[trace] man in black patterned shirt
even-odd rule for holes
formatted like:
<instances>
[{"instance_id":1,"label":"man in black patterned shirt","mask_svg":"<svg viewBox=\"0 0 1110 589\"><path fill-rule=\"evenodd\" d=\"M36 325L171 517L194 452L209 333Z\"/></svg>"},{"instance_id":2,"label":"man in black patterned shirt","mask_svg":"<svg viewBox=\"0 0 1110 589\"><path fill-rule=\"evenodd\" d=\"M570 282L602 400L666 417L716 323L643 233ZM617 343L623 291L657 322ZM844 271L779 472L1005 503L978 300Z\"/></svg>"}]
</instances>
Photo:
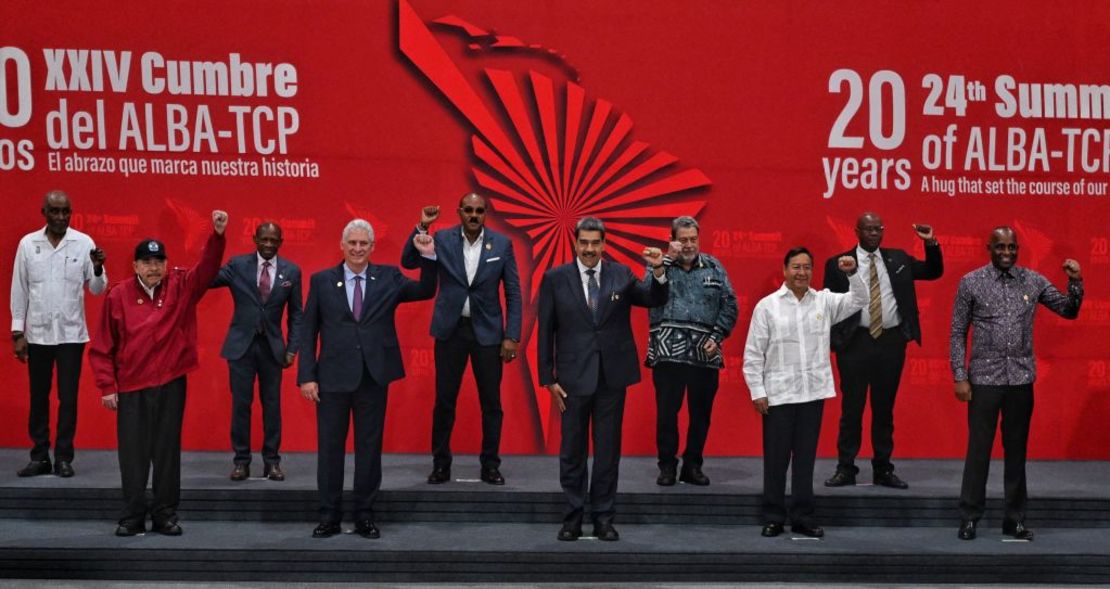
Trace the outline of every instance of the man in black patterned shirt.
<instances>
[{"instance_id":1,"label":"man in black patterned shirt","mask_svg":"<svg viewBox=\"0 0 1110 589\"><path fill-rule=\"evenodd\" d=\"M968 403L969 438L960 499L961 522L958 537L964 541L976 538L976 525L985 510L985 491L993 442L1000 412L1005 457L1003 533L1023 540L1033 540L1033 532L1023 526L1027 499L1025 465L1029 426L1033 408L1033 384L1036 375L1033 348L1033 318L1038 303L1066 319L1077 319L1083 296L1083 284L1078 261L1066 259L1062 267L1068 277L1067 294L1062 293L1044 276L1030 269L1017 266L1018 243L1016 234L1011 227L997 227L992 233L987 246L992 263L972 271L961 279L954 306L951 328L950 355L957 400ZM965 363L968 327L973 327L970 364Z\"/></svg>"}]
</instances>

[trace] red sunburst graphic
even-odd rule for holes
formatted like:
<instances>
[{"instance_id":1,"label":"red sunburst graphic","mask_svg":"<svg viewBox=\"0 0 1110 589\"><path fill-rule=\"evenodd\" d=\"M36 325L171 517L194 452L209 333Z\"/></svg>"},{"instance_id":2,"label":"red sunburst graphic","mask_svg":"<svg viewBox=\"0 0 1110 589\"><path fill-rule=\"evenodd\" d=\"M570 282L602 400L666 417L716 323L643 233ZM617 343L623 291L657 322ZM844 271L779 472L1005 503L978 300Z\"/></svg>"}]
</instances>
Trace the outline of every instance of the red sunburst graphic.
<instances>
[{"instance_id":1,"label":"red sunburst graphic","mask_svg":"<svg viewBox=\"0 0 1110 589\"><path fill-rule=\"evenodd\" d=\"M530 282L534 298L542 273L573 258L573 224L583 216L595 216L606 222L606 255L633 268L643 266L639 254L645 242L657 243L668 239L670 222L677 215L698 215L707 203L690 192L708 187L712 182L696 168L677 169L678 158L632 138L633 120L607 100L589 97L577 80L577 72L560 53L512 37L490 33L457 17L448 16L432 21L466 35L471 51L511 50L528 52L557 61L571 80L558 81L529 67L525 72L486 67L480 71L492 92L476 89L406 0L399 0L399 49L465 118L475 132L470 143L478 164L471 170L478 185L493 195L500 218L528 238L531 250ZM548 412L550 398L545 394L536 397L541 416ZM530 342L527 356L534 366L534 343ZM547 419L539 419L546 433Z\"/></svg>"}]
</instances>

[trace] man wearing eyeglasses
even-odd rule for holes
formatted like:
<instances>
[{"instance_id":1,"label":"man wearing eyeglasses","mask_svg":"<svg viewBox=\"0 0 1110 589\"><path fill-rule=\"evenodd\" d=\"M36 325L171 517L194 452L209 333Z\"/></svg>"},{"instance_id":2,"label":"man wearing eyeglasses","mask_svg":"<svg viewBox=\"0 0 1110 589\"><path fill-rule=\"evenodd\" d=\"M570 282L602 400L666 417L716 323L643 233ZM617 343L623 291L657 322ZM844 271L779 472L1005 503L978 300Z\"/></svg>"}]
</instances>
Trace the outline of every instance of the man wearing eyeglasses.
<instances>
[{"instance_id":1,"label":"man wearing eyeglasses","mask_svg":"<svg viewBox=\"0 0 1110 589\"><path fill-rule=\"evenodd\" d=\"M891 458L893 450L893 407L904 364L908 341L922 343L915 284L916 280L936 280L943 275L942 253L931 226L918 224L912 226L918 237L924 241L925 261L918 260L903 250L880 247L884 233L883 221L876 213L866 212L858 218L855 232L859 241L856 247L829 259L825 266L824 287L834 292L848 292L849 284L845 274L836 270L840 256L856 257L860 274L868 286L869 304L859 312L832 327L831 345L836 354L842 394L842 411L837 442L838 452L837 471L824 484L829 487L854 486L859 469L854 463L861 446L863 412L870 389L872 415L871 434L873 451L872 466L874 484L897 489L906 489L909 485L895 474Z\"/></svg>"},{"instance_id":2,"label":"man wearing eyeglasses","mask_svg":"<svg viewBox=\"0 0 1110 589\"><path fill-rule=\"evenodd\" d=\"M499 451L503 417L500 394L503 366L516 359L521 331L521 294L517 267L510 238L484 227L489 205L484 196L469 192L460 199L457 211L461 223L435 234L439 288L434 307L430 331L435 340L436 393L433 414L432 439L433 469L427 480L428 484L443 484L451 479L452 454L450 445L460 385L469 359L475 377L482 414L481 480L492 485L505 485L500 469ZM439 206L424 206L419 223L406 243L401 262L405 268L417 268L421 256L413 244L413 236L427 233L439 214ZM499 296L502 286L504 290L504 313Z\"/></svg>"}]
</instances>

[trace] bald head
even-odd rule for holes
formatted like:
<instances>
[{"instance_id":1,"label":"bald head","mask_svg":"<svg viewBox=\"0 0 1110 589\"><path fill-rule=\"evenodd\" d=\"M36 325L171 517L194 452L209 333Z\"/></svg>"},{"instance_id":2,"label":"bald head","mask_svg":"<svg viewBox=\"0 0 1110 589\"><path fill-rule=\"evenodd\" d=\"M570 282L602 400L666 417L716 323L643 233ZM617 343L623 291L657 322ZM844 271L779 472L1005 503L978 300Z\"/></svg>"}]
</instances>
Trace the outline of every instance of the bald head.
<instances>
[{"instance_id":1,"label":"bald head","mask_svg":"<svg viewBox=\"0 0 1110 589\"><path fill-rule=\"evenodd\" d=\"M878 249L881 243L884 229L881 218L875 212L865 212L857 219L856 234L860 245L865 251L872 252Z\"/></svg>"},{"instance_id":2,"label":"bald head","mask_svg":"<svg viewBox=\"0 0 1110 589\"><path fill-rule=\"evenodd\" d=\"M1018 243L1016 233L1012 227L1006 226L1000 226L993 229L987 245L992 264L1000 270L1008 270L1016 264L1018 253Z\"/></svg>"},{"instance_id":3,"label":"bald head","mask_svg":"<svg viewBox=\"0 0 1110 589\"><path fill-rule=\"evenodd\" d=\"M47 224L47 233L55 237L59 237L64 236L69 227L71 212L71 205L68 196L63 192L59 190L53 190L46 193L43 201L42 212Z\"/></svg>"}]
</instances>

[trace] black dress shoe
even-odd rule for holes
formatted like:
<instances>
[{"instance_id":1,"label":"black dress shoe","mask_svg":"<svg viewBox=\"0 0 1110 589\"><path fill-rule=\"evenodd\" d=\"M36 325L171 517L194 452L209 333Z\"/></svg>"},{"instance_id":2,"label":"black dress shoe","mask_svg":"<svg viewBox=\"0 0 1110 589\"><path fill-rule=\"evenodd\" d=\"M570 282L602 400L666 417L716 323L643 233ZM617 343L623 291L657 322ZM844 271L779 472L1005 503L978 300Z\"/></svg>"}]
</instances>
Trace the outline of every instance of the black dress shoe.
<instances>
[{"instance_id":1,"label":"black dress shoe","mask_svg":"<svg viewBox=\"0 0 1110 589\"><path fill-rule=\"evenodd\" d=\"M450 468L448 467L445 468L435 467L427 479L427 484L441 484L449 481L451 477Z\"/></svg>"},{"instance_id":2,"label":"black dress shoe","mask_svg":"<svg viewBox=\"0 0 1110 589\"><path fill-rule=\"evenodd\" d=\"M480 477L483 482L493 485L505 485L505 480L497 467L492 468L482 468Z\"/></svg>"},{"instance_id":3,"label":"black dress shoe","mask_svg":"<svg viewBox=\"0 0 1110 589\"><path fill-rule=\"evenodd\" d=\"M53 471L56 476L63 478L69 478L75 476L75 471L69 461L63 461L59 460L54 464Z\"/></svg>"},{"instance_id":4,"label":"black dress shoe","mask_svg":"<svg viewBox=\"0 0 1110 589\"><path fill-rule=\"evenodd\" d=\"M132 522L121 521L115 531L115 536L128 537L138 535L146 532L144 521Z\"/></svg>"},{"instance_id":5,"label":"black dress shoe","mask_svg":"<svg viewBox=\"0 0 1110 589\"><path fill-rule=\"evenodd\" d=\"M181 527L177 521L164 521L166 522L156 523L152 526L152 531L156 532L163 535L172 536L178 536L182 535L183 531Z\"/></svg>"},{"instance_id":6,"label":"black dress shoe","mask_svg":"<svg viewBox=\"0 0 1110 589\"><path fill-rule=\"evenodd\" d=\"M17 477L30 477L48 474L52 472L50 460L42 460L40 461L31 461L23 468L17 471Z\"/></svg>"},{"instance_id":7,"label":"black dress shoe","mask_svg":"<svg viewBox=\"0 0 1110 589\"><path fill-rule=\"evenodd\" d=\"M834 475L825 481L824 484L827 487L837 487L852 486L856 484L856 478L854 473L842 470L837 470Z\"/></svg>"},{"instance_id":8,"label":"black dress shoe","mask_svg":"<svg viewBox=\"0 0 1110 589\"><path fill-rule=\"evenodd\" d=\"M380 532L372 520L365 519L356 522L355 533L367 539L376 539L380 538Z\"/></svg>"},{"instance_id":9,"label":"black dress shoe","mask_svg":"<svg viewBox=\"0 0 1110 589\"><path fill-rule=\"evenodd\" d=\"M229 478L233 481L244 481L250 477L250 470L248 464L235 464Z\"/></svg>"},{"instance_id":10,"label":"black dress shoe","mask_svg":"<svg viewBox=\"0 0 1110 589\"><path fill-rule=\"evenodd\" d=\"M558 533L557 538L560 541L576 541L582 534L581 526L573 524L564 524Z\"/></svg>"},{"instance_id":11,"label":"black dress shoe","mask_svg":"<svg viewBox=\"0 0 1110 589\"><path fill-rule=\"evenodd\" d=\"M699 486L708 486L710 483L710 479L702 472L700 467L696 466L684 467L681 472L679 479L682 482Z\"/></svg>"},{"instance_id":12,"label":"black dress shoe","mask_svg":"<svg viewBox=\"0 0 1110 589\"><path fill-rule=\"evenodd\" d=\"M327 538L342 532L341 525L337 522L320 522L312 532L312 538Z\"/></svg>"},{"instance_id":13,"label":"black dress shoe","mask_svg":"<svg viewBox=\"0 0 1110 589\"><path fill-rule=\"evenodd\" d=\"M814 538L820 538L824 536L824 530L819 526L804 524L796 524L791 525L791 532Z\"/></svg>"},{"instance_id":14,"label":"black dress shoe","mask_svg":"<svg viewBox=\"0 0 1110 589\"><path fill-rule=\"evenodd\" d=\"M783 533L784 529L783 524L779 523L768 523L762 528L761 535L764 537L774 537L778 536Z\"/></svg>"},{"instance_id":15,"label":"black dress shoe","mask_svg":"<svg viewBox=\"0 0 1110 589\"><path fill-rule=\"evenodd\" d=\"M619 541L619 534L612 524L608 523L600 523L594 525L594 535L598 540L605 541Z\"/></svg>"},{"instance_id":16,"label":"black dress shoe","mask_svg":"<svg viewBox=\"0 0 1110 589\"><path fill-rule=\"evenodd\" d=\"M280 464L265 464L264 469L263 476L268 479L274 481L285 481L285 475L280 466Z\"/></svg>"},{"instance_id":17,"label":"black dress shoe","mask_svg":"<svg viewBox=\"0 0 1110 589\"><path fill-rule=\"evenodd\" d=\"M972 540L976 538L976 522L967 520L961 522L958 533L958 538L962 540Z\"/></svg>"},{"instance_id":18,"label":"black dress shoe","mask_svg":"<svg viewBox=\"0 0 1110 589\"><path fill-rule=\"evenodd\" d=\"M887 472L885 473L875 473L873 480L874 484L877 485L897 489L907 489L909 485L892 472Z\"/></svg>"},{"instance_id":19,"label":"black dress shoe","mask_svg":"<svg viewBox=\"0 0 1110 589\"><path fill-rule=\"evenodd\" d=\"M1018 540L1033 541L1034 534L1032 530L1026 528L1022 522L1004 522L1002 532L1005 535L1011 536Z\"/></svg>"},{"instance_id":20,"label":"black dress shoe","mask_svg":"<svg viewBox=\"0 0 1110 589\"><path fill-rule=\"evenodd\" d=\"M676 468L672 466L673 467L661 467L656 482L658 486L673 486L677 483Z\"/></svg>"}]
</instances>

